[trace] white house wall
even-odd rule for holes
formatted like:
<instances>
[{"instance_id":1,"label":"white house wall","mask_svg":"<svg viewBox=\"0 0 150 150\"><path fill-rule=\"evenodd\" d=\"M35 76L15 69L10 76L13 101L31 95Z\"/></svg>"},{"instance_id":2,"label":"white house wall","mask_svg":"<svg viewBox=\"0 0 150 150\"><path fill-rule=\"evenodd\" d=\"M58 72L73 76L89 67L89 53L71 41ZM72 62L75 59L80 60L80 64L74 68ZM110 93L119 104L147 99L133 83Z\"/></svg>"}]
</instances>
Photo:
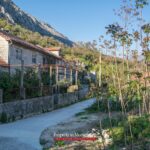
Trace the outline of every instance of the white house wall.
<instances>
[{"instance_id":1,"label":"white house wall","mask_svg":"<svg viewBox=\"0 0 150 150\"><path fill-rule=\"evenodd\" d=\"M0 56L7 64L8 62L8 48L9 46L8 41L7 41L2 37L0 37Z\"/></svg>"},{"instance_id":2,"label":"white house wall","mask_svg":"<svg viewBox=\"0 0 150 150\"><path fill-rule=\"evenodd\" d=\"M21 61L22 59L23 61L24 59L24 65L26 66L30 66L34 65L39 64L43 64L43 54L33 50L29 49L19 46L13 44L12 46L10 43L9 48L9 62L11 66L11 70L13 70L17 68L19 68L17 69L21 68ZM16 51L17 49L22 51L21 59L21 60L16 58ZM36 54L36 64L33 63L32 60L32 54Z\"/></svg>"}]
</instances>

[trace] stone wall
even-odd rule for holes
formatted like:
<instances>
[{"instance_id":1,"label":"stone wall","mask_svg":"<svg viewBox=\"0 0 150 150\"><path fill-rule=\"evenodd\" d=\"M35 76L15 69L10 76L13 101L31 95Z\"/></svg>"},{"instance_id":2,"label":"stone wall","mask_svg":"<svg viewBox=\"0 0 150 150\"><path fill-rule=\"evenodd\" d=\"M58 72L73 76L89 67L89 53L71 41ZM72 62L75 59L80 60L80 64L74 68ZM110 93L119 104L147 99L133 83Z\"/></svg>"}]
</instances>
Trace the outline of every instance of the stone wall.
<instances>
[{"instance_id":1,"label":"stone wall","mask_svg":"<svg viewBox=\"0 0 150 150\"><path fill-rule=\"evenodd\" d=\"M59 94L51 96L41 97L31 99L16 101L17 102L12 102L0 104L0 119L3 113L5 116L7 116L7 121L9 122L20 119L43 113L48 112L61 107L72 104L86 97L86 96L88 92L88 88L87 88L80 91L72 93Z\"/></svg>"},{"instance_id":2,"label":"stone wall","mask_svg":"<svg viewBox=\"0 0 150 150\"><path fill-rule=\"evenodd\" d=\"M80 92L76 92L72 93L68 93L62 94L58 94L54 96L54 107L57 108L72 104L73 103L78 102L76 101L80 100L78 94Z\"/></svg>"}]
</instances>

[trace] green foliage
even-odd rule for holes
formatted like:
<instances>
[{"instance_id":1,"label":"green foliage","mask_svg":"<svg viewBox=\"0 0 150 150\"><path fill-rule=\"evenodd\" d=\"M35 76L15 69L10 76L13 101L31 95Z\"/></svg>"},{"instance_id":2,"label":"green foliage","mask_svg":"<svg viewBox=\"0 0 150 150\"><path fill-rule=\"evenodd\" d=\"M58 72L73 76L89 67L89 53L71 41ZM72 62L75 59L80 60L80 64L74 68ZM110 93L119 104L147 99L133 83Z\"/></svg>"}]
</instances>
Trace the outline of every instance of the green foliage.
<instances>
[{"instance_id":1,"label":"green foliage","mask_svg":"<svg viewBox=\"0 0 150 150\"><path fill-rule=\"evenodd\" d=\"M150 24L148 24L150 23L146 24L141 27L144 32L144 33L149 34L150 32Z\"/></svg>"},{"instance_id":2,"label":"green foliage","mask_svg":"<svg viewBox=\"0 0 150 150\"><path fill-rule=\"evenodd\" d=\"M84 111L82 112L78 112L80 113L75 114L76 117L81 116L87 113Z\"/></svg>"},{"instance_id":3,"label":"green foliage","mask_svg":"<svg viewBox=\"0 0 150 150\"><path fill-rule=\"evenodd\" d=\"M41 96L38 94L40 94L39 89L40 91L39 86L39 81L37 73L34 69L30 68L31 69L26 69L26 71L24 75L24 87L26 90L26 97L29 98Z\"/></svg>"},{"instance_id":4,"label":"green foliage","mask_svg":"<svg viewBox=\"0 0 150 150\"><path fill-rule=\"evenodd\" d=\"M125 133L124 127L114 127L111 132L113 136L114 142L116 144L120 144L124 142L124 131Z\"/></svg>"},{"instance_id":5,"label":"green foliage","mask_svg":"<svg viewBox=\"0 0 150 150\"><path fill-rule=\"evenodd\" d=\"M115 85L110 84L109 87L108 91L109 99L114 100L116 100L116 96L118 95L118 89L115 89L117 88L113 86Z\"/></svg>"},{"instance_id":6,"label":"green foliage","mask_svg":"<svg viewBox=\"0 0 150 150\"><path fill-rule=\"evenodd\" d=\"M145 5L148 5L149 1L148 3L148 0L137 0L135 1L136 3L136 8L144 8Z\"/></svg>"},{"instance_id":7,"label":"green foliage","mask_svg":"<svg viewBox=\"0 0 150 150\"><path fill-rule=\"evenodd\" d=\"M19 87L19 82L20 84L19 78L19 74L17 73L11 77L10 77L9 73L3 72L1 72L0 77L0 88L3 89L4 100L8 100L10 101L12 99L16 99L18 96L18 94L17 88ZM12 89L16 89L16 90L14 90ZM16 91L17 91L16 93L15 91Z\"/></svg>"},{"instance_id":8,"label":"green foliage","mask_svg":"<svg viewBox=\"0 0 150 150\"><path fill-rule=\"evenodd\" d=\"M61 147L65 145L65 142L63 141L56 141L55 144L55 146Z\"/></svg>"},{"instance_id":9,"label":"green foliage","mask_svg":"<svg viewBox=\"0 0 150 150\"><path fill-rule=\"evenodd\" d=\"M49 72L48 71L44 71L44 73L43 71L41 77L42 75L42 81L43 85L50 85L50 79Z\"/></svg>"},{"instance_id":10,"label":"green foliage","mask_svg":"<svg viewBox=\"0 0 150 150\"><path fill-rule=\"evenodd\" d=\"M111 125L110 124L110 119L111 118L107 117L102 120L102 128L105 129L111 128L111 127L112 124L112 127L116 127L120 125L120 123L122 120L122 116L120 115L115 116L117 117L112 117L111 120Z\"/></svg>"},{"instance_id":11,"label":"green foliage","mask_svg":"<svg viewBox=\"0 0 150 150\"><path fill-rule=\"evenodd\" d=\"M95 103L91 106L84 110L86 110L86 112L91 113L104 112L108 112L108 104L107 100L103 100ZM109 99L110 111L121 111L121 105L118 101L110 100Z\"/></svg>"},{"instance_id":12,"label":"green foliage","mask_svg":"<svg viewBox=\"0 0 150 150\"><path fill-rule=\"evenodd\" d=\"M149 137L150 137L150 133L147 133L146 135L145 131L148 131L150 127L150 125L149 116L144 116L140 117L136 116L132 116L128 118L128 120L131 125L132 129L132 133L135 140L142 137L143 136ZM143 137L144 138L146 137Z\"/></svg>"},{"instance_id":13,"label":"green foliage","mask_svg":"<svg viewBox=\"0 0 150 150\"><path fill-rule=\"evenodd\" d=\"M100 110L97 103L93 103L95 104L91 104L93 105L89 107L85 110L89 113L93 113L100 112Z\"/></svg>"},{"instance_id":14,"label":"green foliage","mask_svg":"<svg viewBox=\"0 0 150 150\"><path fill-rule=\"evenodd\" d=\"M39 45L43 47L57 46L61 45L58 41L53 39L52 37L44 36L40 35L39 33L30 31L31 30L26 29L19 25L10 24L7 20L1 19L0 20L0 28L4 28L3 29L8 31L12 34L21 38L26 41L31 43L35 45Z\"/></svg>"},{"instance_id":15,"label":"green foliage","mask_svg":"<svg viewBox=\"0 0 150 150\"><path fill-rule=\"evenodd\" d=\"M36 87L39 85L39 82L37 73L31 68L32 69L27 69L24 75L24 86L25 88Z\"/></svg>"},{"instance_id":16,"label":"green foliage","mask_svg":"<svg viewBox=\"0 0 150 150\"><path fill-rule=\"evenodd\" d=\"M10 77L9 73L5 72L1 72L0 77L0 88L3 89L3 96L4 102L7 102L15 100L20 99L20 94L19 96L20 88L20 79L21 73L18 69L14 75L13 73ZM24 86L26 90L26 94L27 98L38 97L39 95L39 81L38 76L36 70L29 68L31 69L26 69L24 75ZM48 84L47 78L48 78L44 72L42 76L44 79L43 78L45 86L47 84Z\"/></svg>"},{"instance_id":17,"label":"green foliage","mask_svg":"<svg viewBox=\"0 0 150 150\"><path fill-rule=\"evenodd\" d=\"M111 24L106 27L107 31L107 34L110 34L114 39L118 38L120 32L122 32L122 29L118 23L114 24Z\"/></svg>"},{"instance_id":18,"label":"green foliage","mask_svg":"<svg viewBox=\"0 0 150 150\"><path fill-rule=\"evenodd\" d=\"M142 138L142 137L150 139L150 124L148 127L143 130L142 131L139 135L140 138ZM149 123L149 122L148 121L148 123Z\"/></svg>"},{"instance_id":19,"label":"green foliage","mask_svg":"<svg viewBox=\"0 0 150 150\"><path fill-rule=\"evenodd\" d=\"M61 86L62 86L66 85L70 83L69 81L64 79L65 80L62 80L58 81L58 85Z\"/></svg>"},{"instance_id":20,"label":"green foliage","mask_svg":"<svg viewBox=\"0 0 150 150\"><path fill-rule=\"evenodd\" d=\"M8 120L7 115L5 112L3 112L0 117L0 122L5 123L7 123Z\"/></svg>"},{"instance_id":21,"label":"green foliage","mask_svg":"<svg viewBox=\"0 0 150 150\"><path fill-rule=\"evenodd\" d=\"M143 117L135 116L129 116L128 119L125 119L125 122L120 119L114 123L113 119L112 118L112 123L113 127L112 130L110 130L112 137L113 135L114 143L112 144L120 144L118 145L124 144L124 138L126 134L127 139L126 139L128 144L130 144L132 140L136 143L136 142L141 140L143 141L147 139L150 139L150 125L149 116L141 116ZM106 123L106 120L104 120L105 124L103 124L109 127ZM130 127L131 125L131 129L130 131ZM132 131L132 135L131 137L131 133Z\"/></svg>"},{"instance_id":22,"label":"green foliage","mask_svg":"<svg viewBox=\"0 0 150 150\"><path fill-rule=\"evenodd\" d=\"M61 54L63 54L63 56L66 60L71 61L73 60L84 64L86 69L86 71L90 72L91 71L96 70L97 60L98 62L99 53L97 49L94 45L91 44L93 43L79 43L77 44L73 47L64 47L62 50ZM81 68L83 67L80 68L82 69L85 67Z\"/></svg>"}]
</instances>

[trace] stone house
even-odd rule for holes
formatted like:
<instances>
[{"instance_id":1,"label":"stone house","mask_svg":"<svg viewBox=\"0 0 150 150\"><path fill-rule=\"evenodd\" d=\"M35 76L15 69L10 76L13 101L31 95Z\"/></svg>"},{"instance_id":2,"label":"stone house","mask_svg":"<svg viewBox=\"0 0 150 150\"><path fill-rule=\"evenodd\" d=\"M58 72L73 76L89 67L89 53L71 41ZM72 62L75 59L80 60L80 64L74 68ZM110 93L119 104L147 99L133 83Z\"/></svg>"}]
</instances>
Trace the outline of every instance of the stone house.
<instances>
[{"instance_id":1,"label":"stone house","mask_svg":"<svg viewBox=\"0 0 150 150\"><path fill-rule=\"evenodd\" d=\"M61 48L57 47L53 48L43 48L39 46L29 43L19 38L14 36L9 33L4 31L0 31L0 70L4 71L8 71L10 74L14 73L17 69L21 69L22 63L24 67L31 67L40 65L43 67L49 68L48 69L51 75L54 70L56 78L56 82L60 81L61 80L66 79L72 82L73 77L75 81L75 76L77 76L77 67L75 64L73 65L61 58L59 55ZM75 73L76 75L72 74Z\"/></svg>"}]
</instances>

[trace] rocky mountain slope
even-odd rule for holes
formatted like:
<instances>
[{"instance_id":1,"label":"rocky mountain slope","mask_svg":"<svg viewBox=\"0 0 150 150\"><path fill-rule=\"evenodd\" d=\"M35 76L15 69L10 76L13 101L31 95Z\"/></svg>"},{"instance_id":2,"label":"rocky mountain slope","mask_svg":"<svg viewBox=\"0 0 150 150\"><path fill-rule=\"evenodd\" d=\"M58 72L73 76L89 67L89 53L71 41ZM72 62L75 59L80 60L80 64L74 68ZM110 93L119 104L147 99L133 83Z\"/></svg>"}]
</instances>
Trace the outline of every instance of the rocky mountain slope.
<instances>
[{"instance_id":1,"label":"rocky mountain slope","mask_svg":"<svg viewBox=\"0 0 150 150\"><path fill-rule=\"evenodd\" d=\"M42 35L46 35L52 37L57 40L61 42L70 46L74 43L71 41L66 37L62 34L58 32L52 27L48 24L40 21L38 20L34 17L28 14L23 11L17 6L15 5L13 1L9 0L0 0L0 18L4 18L8 20L11 23L18 24L30 30L35 32L39 32Z\"/></svg>"}]
</instances>

